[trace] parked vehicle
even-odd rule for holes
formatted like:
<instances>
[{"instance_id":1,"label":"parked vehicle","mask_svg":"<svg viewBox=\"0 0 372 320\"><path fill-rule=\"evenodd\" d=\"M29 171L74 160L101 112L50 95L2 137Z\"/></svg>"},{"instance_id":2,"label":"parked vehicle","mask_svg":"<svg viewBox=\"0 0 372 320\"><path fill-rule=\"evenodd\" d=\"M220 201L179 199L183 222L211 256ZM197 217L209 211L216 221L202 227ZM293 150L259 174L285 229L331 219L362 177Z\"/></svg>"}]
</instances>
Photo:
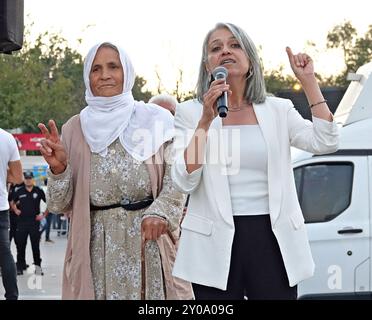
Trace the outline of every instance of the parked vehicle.
<instances>
[{"instance_id":1,"label":"parked vehicle","mask_svg":"<svg viewBox=\"0 0 372 320\"><path fill-rule=\"evenodd\" d=\"M371 264L372 250L371 228L372 224L372 61L358 69L357 73L349 76L352 81L345 94L335 114L335 119L340 125L340 141L339 150L332 154L318 156L294 149L292 154L297 192L304 216L314 259L316 266L315 273L313 277L300 283L298 289L299 298L372 298L372 290L371 286L372 276Z\"/></svg>"}]
</instances>

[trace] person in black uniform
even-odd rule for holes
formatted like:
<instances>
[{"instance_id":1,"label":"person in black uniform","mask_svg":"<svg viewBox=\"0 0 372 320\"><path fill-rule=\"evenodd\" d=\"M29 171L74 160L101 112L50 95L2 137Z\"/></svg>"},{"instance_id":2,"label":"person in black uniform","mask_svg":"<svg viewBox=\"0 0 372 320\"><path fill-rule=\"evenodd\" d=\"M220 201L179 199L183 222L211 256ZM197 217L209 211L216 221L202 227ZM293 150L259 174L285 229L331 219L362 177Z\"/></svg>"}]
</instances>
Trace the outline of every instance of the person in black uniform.
<instances>
[{"instance_id":1,"label":"person in black uniform","mask_svg":"<svg viewBox=\"0 0 372 320\"><path fill-rule=\"evenodd\" d=\"M11 206L10 205L9 216L10 223L9 236L9 240L10 244L13 239L17 247L17 241L16 237L17 225L18 217L13 210ZM8 198L9 204L13 198L14 192L15 192L21 187L25 185L23 183L19 185L10 184L8 192Z\"/></svg>"},{"instance_id":2,"label":"person in black uniform","mask_svg":"<svg viewBox=\"0 0 372 320\"><path fill-rule=\"evenodd\" d=\"M18 190L23 186L24 186L24 183L20 184L15 184L11 183L9 186L8 197L9 207L10 205L9 216L10 225L9 232L9 242L11 243L12 239L14 239L17 251L18 253L19 247L18 249L17 234L17 226L19 217L13 210L11 204L11 202L13 198L14 193ZM29 266L27 263L22 270L26 270Z\"/></svg>"},{"instance_id":3,"label":"person in black uniform","mask_svg":"<svg viewBox=\"0 0 372 320\"><path fill-rule=\"evenodd\" d=\"M24 174L25 184L15 192L14 191L12 202L11 200L11 205L14 211L18 216L17 235L18 250L17 257L17 274L21 275L26 268L25 254L28 236L30 236L31 243L36 274L43 275L41 267L40 246L40 221L45 217L40 214L40 203L42 199L45 203L46 201L45 193L42 189L34 185L33 175L32 172L25 172Z\"/></svg>"}]
</instances>

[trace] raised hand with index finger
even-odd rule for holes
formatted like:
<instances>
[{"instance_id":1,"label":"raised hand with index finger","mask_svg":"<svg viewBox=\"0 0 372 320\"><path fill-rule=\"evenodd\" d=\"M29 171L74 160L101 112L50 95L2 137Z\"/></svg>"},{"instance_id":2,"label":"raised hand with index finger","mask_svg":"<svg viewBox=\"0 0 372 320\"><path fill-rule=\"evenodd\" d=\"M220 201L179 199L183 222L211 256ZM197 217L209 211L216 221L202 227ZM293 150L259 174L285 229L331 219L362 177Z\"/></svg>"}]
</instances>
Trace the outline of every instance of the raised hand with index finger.
<instances>
[{"instance_id":1,"label":"raised hand with index finger","mask_svg":"<svg viewBox=\"0 0 372 320\"><path fill-rule=\"evenodd\" d=\"M49 165L51 170L54 174L59 174L65 171L67 164L67 154L65 149L60 139L57 127L54 120L49 120L48 124L50 129L50 131L43 123L39 123L38 126L41 131L45 136L45 138L41 140L41 144L40 151L42 155L46 161Z\"/></svg>"},{"instance_id":2,"label":"raised hand with index finger","mask_svg":"<svg viewBox=\"0 0 372 320\"><path fill-rule=\"evenodd\" d=\"M286 50L291 67L295 75L298 79L298 80L302 82L306 77L310 76L314 77L314 68L313 61L309 55L305 53L299 53L294 55L290 47L286 47Z\"/></svg>"}]
</instances>

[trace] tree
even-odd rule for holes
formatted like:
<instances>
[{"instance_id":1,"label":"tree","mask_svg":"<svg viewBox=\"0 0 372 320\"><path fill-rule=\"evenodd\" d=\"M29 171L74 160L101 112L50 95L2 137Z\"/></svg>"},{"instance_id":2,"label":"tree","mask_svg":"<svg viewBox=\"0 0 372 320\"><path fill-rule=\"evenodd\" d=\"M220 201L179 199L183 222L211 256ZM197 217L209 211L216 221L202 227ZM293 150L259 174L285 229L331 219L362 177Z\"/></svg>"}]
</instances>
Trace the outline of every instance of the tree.
<instances>
[{"instance_id":1,"label":"tree","mask_svg":"<svg viewBox=\"0 0 372 320\"><path fill-rule=\"evenodd\" d=\"M352 25L350 21L346 21L342 24L337 25L327 34L327 48L340 48L343 52L345 67L344 71L341 74L329 79L328 80L336 85L347 86L348 84L346 77L349 72L354 72L362 65L372 60L372 25L370 25L368 30L364 37L358 37L356 29Z\"/></svg>"},{"instance_id":2,"label":"tree","mask_svg":"<svg viewBox=\"0 0 372 320\"><path fill-rule=\"evenodd\" d=\"M180 102L181 102L191 99L195 97L194 91L190 90L189 91L185 91L181 88L183 88L183 71L180 67L178 70L178 78L176 81L175 88L169 91L164 88L162 82L161 77L158 71L156 70L155 72L158 80L157 93L157 94L161 94L165 92L166 94L173 95L179 103Z\"/></svg>"},{"instance_id":3,"label":"tree","mask_svg":"<svg viewBox=\"0 0 372 320\"><path fill-rule=\"evenodd\" d=\"M136 76L134 85L132 91L133 96L135 100L141 101L145 101L146 102L151 98L152 94L150 91L146 90L144 90L144 86L145 86L147 82L144 78L140 76Z\"/></svg>"},{"instance_id":4,"label":"tree","mask_svg":"<svg viewBox=\"0 0 372 320\"><path fill-rule=\"evenodd\" d=\"M25 41L22 50L11 56L0 55L0 68L2 72L0 78L0 127L7 128L20 128L25 132L38 132L37 123L46 122L51 118L55 119L59 126L67 120L67 118L79 111L84 105L82 104L84 92L82 78L83 63L81 55L76 51L68 47L66 40L59 35L46 32L39 35L33 45ZM30 32L25 31L25 40Z\"/></svg>"},{"instance_id":5,"label":"tree","mask_svg":"<svg viewBox=\"0 0 372 320\"><path fill-rule=\"evenodd\" d=\"M264 72L264 76L267 92L275 95L276 94L281 90L289 89L294 87L293 86L298 82L294 77L290 75L286 75L286 76L283 74L284 66L280 65L278 69L274 70L269 70Z\"/></svg>"},{"instance_id":6,"label":"tree","mask_svg":"<svg viewBox=\"0 0 372 320\"><path fill-rule=\"evenodd\" d=\"M193 91L184 91L182 90L183 82L183 70L181 69L179 69L179 76L176 82L176 86L175 87L171 93L177 100L178 102L182 102L192 98L195 96Z\"/></svg>"},{"instance_id":7,"label":"tree","mask_svg":"<svg viewBox=\"0 0 372 320\"><path fill-rule=\"evenodd\" d=\"M364 38L357 38L355 42L355 45L352 51L350 59L350 63L356 72L356 69L362 65L371 61L372 61L372 25L370 25L368 29L368 30L364 36Z\"/></svg>"},{"instance_id":8,"label":"tree","mask_svg":"<svg viewBox=\"0 0 372 320\"><path fill-rule=\"evenodd\" d=\"M343 51L345 65L348 70L350 66L349 62L355 42L355 38L357 34L356 29L352 25L350 21L346 21L342 24L336 25L327 35L327 48L341 48Z\"/></svg>"},{"instance_id":9,"label":"tree","mask_svg":"<svg viewBox=\"0 0 372 320\"><path fill-rule=\"evenodd\" d=\"M70 47L65 39L60 34L51 34L47 32L39 35L33 44L27 41L30 34L30 27L26 27L24 44L22 50L10 56L6 55L0 55L0 127L7 129L20 128L25 132L39 132L37 125L40 122L46 123L49 119L54 119L59 127L73 115L79 113L86 105L84 96L85 90L83 79L83 59L80 53ZM143 90L146 81L137 75L133 89L134 99L147 101L151 96L151 92Z\"/></svg>"}]
</instances>

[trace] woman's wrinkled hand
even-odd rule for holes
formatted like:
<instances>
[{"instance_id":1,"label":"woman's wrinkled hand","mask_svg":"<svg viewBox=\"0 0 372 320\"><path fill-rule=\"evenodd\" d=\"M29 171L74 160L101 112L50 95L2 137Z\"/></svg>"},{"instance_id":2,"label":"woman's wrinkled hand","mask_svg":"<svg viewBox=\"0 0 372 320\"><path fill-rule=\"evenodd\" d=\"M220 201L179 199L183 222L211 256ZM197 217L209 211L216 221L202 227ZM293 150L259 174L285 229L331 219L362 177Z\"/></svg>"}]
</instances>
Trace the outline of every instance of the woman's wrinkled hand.
<instances>
[{"instance_id":1,"label":"woman's wrinkled hand","mask_svg":"<svg viewBox=\"0 0 372 320\"><path fill-rule=\"evenodd\" d=\"M141 226L142 239L143 241L152 240L157 240L161 235L166 233L168 228L168 224L166 220L162 218L158 217L147 217L143 219Z\"/></svg>"},{"instance_id":2,"label":"woman's wrinkled hand","mask_svg":"<svg viewBox=\"0 0 372 320\"><path fill-rule=\"evenodd\" d=\"M38 126L45 138L41 140L41 144L40 151L42 155L46 161L49 165L51 169L54 174L59 174L65 171L67 164L67 154L65 149L59 136L58 130L54 121L50 119L48 123L50 130L42 123L39 123Z\"/></svg>"}]
</instances>

